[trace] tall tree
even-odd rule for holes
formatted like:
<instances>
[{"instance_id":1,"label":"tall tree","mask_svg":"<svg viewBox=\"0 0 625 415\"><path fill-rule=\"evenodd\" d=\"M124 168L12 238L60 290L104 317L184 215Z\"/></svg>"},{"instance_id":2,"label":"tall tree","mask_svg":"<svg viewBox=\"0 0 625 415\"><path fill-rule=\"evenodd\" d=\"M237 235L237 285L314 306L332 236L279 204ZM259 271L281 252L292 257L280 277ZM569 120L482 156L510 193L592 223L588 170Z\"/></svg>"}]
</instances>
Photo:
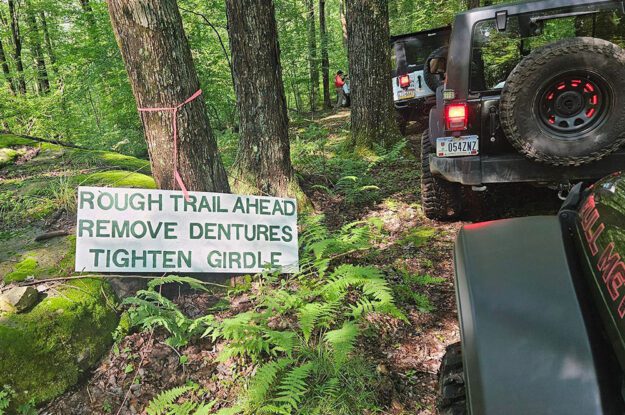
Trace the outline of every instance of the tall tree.
<instances>
[{"instance_id":1,"label":"tall tree","mask_svg":"<svg viewBox=\"0 0 625 415\"><path fill-rule=\"evenodd\" d=\"M54 66L56 63L56 54L55 54L48 26L48 24L45 12L42 10L39 14L40 19L43 32L46 51L48 55L50 62L54 70Z\"/></svg>"},{"instance_id":2,"label":"tall tree","mask_svg":"<svg viewBox=\"0 0 625 415\"><path fill-rule=\"evenodd\" d=\"M349 0L338 0L339 2L339 14L340 20L343 36L343 42L344 46L347 46L348 38L348 31L346 13L346 7L345 3Z\"/></svg>"},{"instance_id":3,"label":"tall tree","mask_svg":"<svg viewBox=\"0 0 625 415\"><path fill-rule=\"evenodd\" d=\"M38 24L35 13L30 2L26 2L26 17L29 33L28 39L30 44L30 50L34 61L37 83L37 91L41 94L47 94L50 90L50 85L47 68L43 52L41 38Z\"/></svg>"},{"instance_id":4,"label":"tall tree","mask_svg":"<svg viewBox=\"0 0 625 415\"><path fill-rule=\"evenodd\" d=\"M392 102L392 86L389 75L391 70L390 50L388 46L389 32L388 9L388 0L346 0L346 6L348 29L348 44L350 73L352 89L351 93L352 107L351 116L352 144L358 147L369 147L374 143L387 145L395 139L398 134Z\"/></svg>"},{"instance_id":5,"label":"tall tree","mask_svg":"<svg viewBox=\"0 0 625 415\"><path fill-rule=\"evenodd\" d=\"M14 89L13 80L11 76L11 72L8 63L2 40L0 37L0 65L2 66L2 70L9 87L12 93L15 93Z\"/></svg>"},{"instance_id":6,"label":"tall tree","mask_svg":"<svg viewBox=\"0 0 625 415\"><path fill-rule=\"evenodd\" d=\"M196 93L200 86L176 0L109 0L108 5L113 27L131 83L136 102L140 108L171 108L182 104ZM201 96L180 107L178 112L166 111L146 112L142 117L154 177L160 189L171 189L175 184L173 166L178 165L181 179L190 190L230 192L226 173L217 150L217 145L206 112L205 102ZM174 119L177 115L179 150L174 147ZM178 158L173 157L177 152Z\"/></svg>"},{"instance_id":7,"label":"tall tree","mask_svg":"<svg viewBox=\"0 0 625 415\"><path fill-rule=\"evenodd\" d=\"M310 87L310 107L312 112L316 112L317 94L319 83L319 76L317 56L316 31L315 10L315 0L306 0L307 6L307 25L308 33L307 37L308 43L308 57L309 65Z\"/></svg>"},{"instance_id":8,"label":"tall tree","mask_svg":"<svg viewBox=\"0 0 625 415\"><path fill-rule=\"evenodd\" d=\"M235 78L235 88L237 99L237 106L240 117L240 138L237 158L235 164L235 185L239 191L261 193L278 196L301 196L295 177L290 158L290 147L288 133L288 121L285 94L283 85L273 0L226 0L226 8L231 52Z\"/></svg>"},{"instance_id":9,"label":"tall tree","mask_svg":"<svg viewBox=\"0 0 625 415\"><path fill-rule=\"evenodd\" d=\"M15 0L8 0L9 12L11 24L10 24L14 51L13 58L14 58L17 75L17 91L24 96L26 93L26 85L24 75L24 70L22 58L22 41L19 24L19 17L16 8Z\"/></svg>"},{"instance_id":10,"label":"tall tree","mask_svg":"<svg viewBox=\"0 0 625 415\"><path fill-rule=\"evenodd\" d=\"M320 36L321 56L321 60L323 84L323 89L324 105L326 109L332 108L332 104L330 95L329 68L328 43L328 37L326 24L325 9L326 0L319 0L319 16Z\"/></svg>"}]
</instances>

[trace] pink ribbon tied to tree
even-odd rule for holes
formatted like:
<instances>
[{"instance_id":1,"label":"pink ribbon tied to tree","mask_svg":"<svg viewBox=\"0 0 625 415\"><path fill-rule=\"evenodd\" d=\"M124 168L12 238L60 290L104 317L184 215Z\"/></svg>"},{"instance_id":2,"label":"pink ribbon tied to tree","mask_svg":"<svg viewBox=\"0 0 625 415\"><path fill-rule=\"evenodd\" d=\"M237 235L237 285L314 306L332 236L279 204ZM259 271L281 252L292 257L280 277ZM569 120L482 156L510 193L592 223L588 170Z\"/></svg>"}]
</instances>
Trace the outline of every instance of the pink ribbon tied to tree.
<instances>
[{"instance_id":1,"label":"pink ribbon tied to tree","mask_svg":"<svg viewBox=\"0 0 625 415\"><path fill-rule=\"evenodd\" d=\"M179 173L178 166L178 136L177 119L179 110L197 98L202 94L202 90L200 89L185 101L174 107L144 108L138 108L138 112L157 112L168 111L172 113L173 123L174 158L173 163L174 182L173 187L175 188L177 183L183 194L186 201L189 201L189 196L188 191Z\"/></svg>"}]
</instances>

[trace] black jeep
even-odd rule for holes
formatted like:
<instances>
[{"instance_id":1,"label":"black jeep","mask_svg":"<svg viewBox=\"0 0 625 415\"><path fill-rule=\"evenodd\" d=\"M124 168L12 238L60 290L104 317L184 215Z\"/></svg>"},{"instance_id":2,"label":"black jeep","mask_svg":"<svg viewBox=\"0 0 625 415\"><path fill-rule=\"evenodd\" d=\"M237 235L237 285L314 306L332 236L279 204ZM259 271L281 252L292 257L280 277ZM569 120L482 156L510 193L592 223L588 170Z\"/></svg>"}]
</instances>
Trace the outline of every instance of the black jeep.
<instances>
[{"instance_id":1,"label":"black jeep","mask_svg":"<svg viewBox=\"0 0 625 415\"><path fill-rule=\"evenodd\" d=\"M428 59L429 72L447 76L445 86L437 89L436 106L430 111L429 128L422 137L422 201L426 216L435 219L451 218L463 212L463 195L500 183L530 183L568 190L570 184L580 180L594 180L625 167L625 49L625 7L622 1L551 0L525 2L474 9L458 15L454 23L447 57Z\"/></svg>"},{"instance_id":2,"label":"black jeep","mask_svg":"<svg viewBox=\"0 0 625 415\"><path fill-rule=\"evenodd\" d=\"M614 174L585 189L579 184L572 190L558 216L520 218L465 226L459 235L455 246L456 290L462 342L450 346L441 366L439 413L484 415L551 414L556 415L621 414L625 412L625 174Z\"/></svg>"},{"instance_id":3,"label":"black jeep","mask_svg":"<svg viewBox=\"0 0 625 415\"><path fill-rule=\"evenodd\" d=\"M408 121L419 121L427 118L429 111L435 103L435 91L442 83L439 75L424 71L426 60L435 52L448 46L451 27L446 27L412 33L399 35L391 37L391 46L393 58L393 98L400 130L404 133Z\"/></svg>"}]
</instances>

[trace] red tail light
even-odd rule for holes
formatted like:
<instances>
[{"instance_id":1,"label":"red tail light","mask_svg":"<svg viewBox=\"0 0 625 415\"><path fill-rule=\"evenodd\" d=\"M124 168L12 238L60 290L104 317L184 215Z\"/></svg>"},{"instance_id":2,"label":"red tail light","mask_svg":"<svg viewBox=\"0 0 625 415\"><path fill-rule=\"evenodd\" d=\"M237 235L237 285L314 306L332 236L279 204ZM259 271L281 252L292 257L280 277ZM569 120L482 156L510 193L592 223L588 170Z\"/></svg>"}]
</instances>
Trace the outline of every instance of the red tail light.
<instances>
[{"instance_id":1,"label":"red tail light","mask_svg":"<svg viewBox=\"0 0 625 415\"><path fill-rule=\"evenodd\" d=\"M401 75L399 78L399 84L402 88L406 88L410 86L411 82L410 76L408 75Z\"/></svg>"},{"instance_id":2,"label":"red tail light","mask_svg":"<svg viewBox=\"0 0 625 415\"><path fill-rule=\"evenodd\" d=\"M459 131L467 129L468 119L468 112L466 104L451 104L446 107L445 119L446 117L446 126L448 130L453 131Z\"/></svg>"}]
</instances>

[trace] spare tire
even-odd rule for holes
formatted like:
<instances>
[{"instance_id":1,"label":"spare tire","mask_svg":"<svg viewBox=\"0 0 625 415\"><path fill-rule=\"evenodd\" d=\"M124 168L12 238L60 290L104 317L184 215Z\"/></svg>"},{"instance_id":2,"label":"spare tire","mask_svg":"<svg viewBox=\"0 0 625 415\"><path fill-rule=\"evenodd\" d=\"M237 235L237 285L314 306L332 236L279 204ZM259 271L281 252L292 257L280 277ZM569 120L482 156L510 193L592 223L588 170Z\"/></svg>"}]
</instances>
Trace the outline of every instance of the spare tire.
<instances>
[{"instance_id":1,"label":"spare tire","mask_svg":"<svg viewBox=\"0 0 625 415\"><path fill-rule=\"evenodd\" d=\"M435 93L438 87L444 84L444 76L439 74L434 74L430 73L429 68L430 61L434 58L446 58L448 54L448 46L443 46L433 51L427 59L424 67L423 74L424 80L427 86Z\"/></svg>"},{"instance_id":2,"label":"spare tire","mask_svg":"<svg viewBox=\"0 0 625 415\"><path fill-rule=\"evenodd\" d=\"M516 149L531 159L557 166L577 166L601 159L625 144L625 50L610 42L594 38L569 38L538 48L521 61L509 76L501 95L500 110L501 125L508 139Z\"/></svg>"}]
</instances>

